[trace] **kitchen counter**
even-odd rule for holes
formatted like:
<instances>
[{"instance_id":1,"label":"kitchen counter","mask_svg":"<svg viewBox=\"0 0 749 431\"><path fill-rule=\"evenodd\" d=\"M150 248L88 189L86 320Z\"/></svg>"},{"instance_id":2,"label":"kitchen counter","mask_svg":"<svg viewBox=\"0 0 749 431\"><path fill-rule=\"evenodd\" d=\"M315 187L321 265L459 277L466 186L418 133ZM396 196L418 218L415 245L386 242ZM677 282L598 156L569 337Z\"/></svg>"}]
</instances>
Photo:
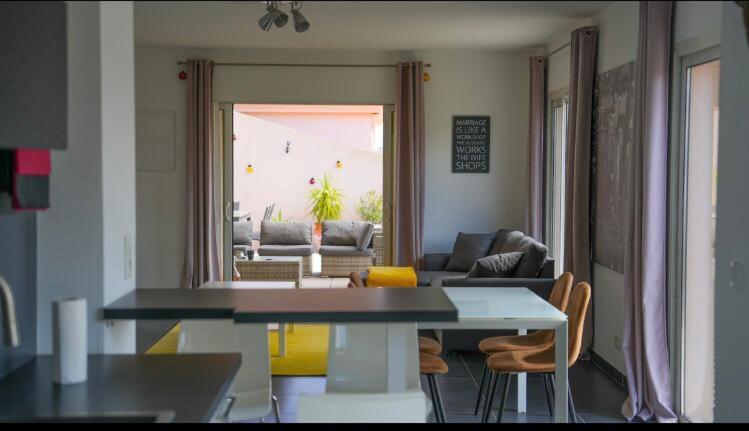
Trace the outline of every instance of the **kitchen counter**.
<instances>
[{"instance_id":1,"label":"kitchen counter","mask_svg":"<svg viewBox=\"0 0 749 431\"><path fill-rule=\"evenodd\" d=\"M53 383L53 361L51 356L41 355L0 379L0 421L58 419L63 416L82 417L111 417L113 422L158 414L163 419L179 422L209 422L224 398L241 364L240 354L182 354L178 355L88 355L88 381L74 385L60 385Z\"/></svg>"}]
</instances>

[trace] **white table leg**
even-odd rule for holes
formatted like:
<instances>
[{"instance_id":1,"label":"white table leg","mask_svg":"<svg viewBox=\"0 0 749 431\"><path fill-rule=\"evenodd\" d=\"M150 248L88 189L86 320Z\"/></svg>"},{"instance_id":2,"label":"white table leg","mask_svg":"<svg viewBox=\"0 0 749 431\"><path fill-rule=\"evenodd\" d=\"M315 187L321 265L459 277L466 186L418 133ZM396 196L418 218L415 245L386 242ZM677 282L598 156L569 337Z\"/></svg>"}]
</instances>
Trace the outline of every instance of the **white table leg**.
<instances>
[{"instance_id":1,"label":"white table leg","mask_svg":"<svg viewBox=\"0 0 749 431\"><path fill-rule=\"evenodd\" d=\"M527 386L526 373L517 373L517 413L526 413L527 409ZM527 335L527 330L525 329L518 329L518 335Z\"/></svg>"},{"instance_id":2,"label":"white table leg","mask_svg":"<svg viewBox=\"0 0 749 431\"><path fill-rule=\"evenodd\" d=\"M407 344L409 341L409 332L410 328L413 324L396 323L386 324L387 329L386 354L387 392L391 393L398 392L404 392L406 389L408 356L407 351Z\"/></svg>"},{"instance_id":3,"label":"white table leg","mask_svg":"<svg viewBox=\"0 0 749 431\"><path fill-rule=\"evenodd\" d=\"M284 323L279 323L278 326L278 357L284 357L286 353L286 327Z\"/></svg>"},{"instance_id":4,"label":"white table leg","mask_svg":"<svg viewBox=\"0 0 749 431\"><path fill-rule=\"evenodd\" d=\"M556 423L568 423L568 400L567 396L568 374L568 324L566 320L555 329L555 395L554 393L555 405L554 410Z\"/></svg>"}]
</instances>

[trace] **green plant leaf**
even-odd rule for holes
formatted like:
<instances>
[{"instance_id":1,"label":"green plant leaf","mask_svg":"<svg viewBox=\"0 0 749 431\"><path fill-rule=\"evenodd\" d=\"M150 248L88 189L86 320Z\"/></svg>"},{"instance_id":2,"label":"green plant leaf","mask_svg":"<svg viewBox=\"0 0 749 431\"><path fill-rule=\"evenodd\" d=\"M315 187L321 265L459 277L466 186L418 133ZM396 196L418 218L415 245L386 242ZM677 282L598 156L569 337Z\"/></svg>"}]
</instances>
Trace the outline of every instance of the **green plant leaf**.
<instances>
[{"instance_id":1,"label":"green plant leaf","mask_svg":"<svg viewBox=\"0 0 749 431\"><path fill-rule=\"evenodd\" d=\"M308 198L311 208L308 214L312 215L318 223L328 220L340 220L343 209L343 200L344 196L341 191L333 186L326 173L321 183L320 187L312 190L308 194Z\"/></svg>"}]
</instances>

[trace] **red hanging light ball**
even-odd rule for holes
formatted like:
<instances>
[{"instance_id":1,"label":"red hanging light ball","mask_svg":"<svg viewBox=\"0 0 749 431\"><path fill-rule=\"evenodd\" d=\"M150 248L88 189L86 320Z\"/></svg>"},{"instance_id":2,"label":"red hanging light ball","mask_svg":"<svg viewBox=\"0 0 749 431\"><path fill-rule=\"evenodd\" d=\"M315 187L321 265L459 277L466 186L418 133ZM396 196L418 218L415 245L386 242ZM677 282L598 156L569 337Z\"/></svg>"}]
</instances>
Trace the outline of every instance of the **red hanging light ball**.
<instances>
[{"instance_id":1,"label":"red hanging light ball","mask_svg":"<svg viewBox=\"0 0 749 431\"><path fill-rule=\"evenodd\" d=\"M309 181L309 184L314 185L316 181L314 177L311 177Z\"/></svg>"},{"instance_id":2,"label":"red hanging light ball","mask_svg":"<svg viewBox=\"0 0 749 431\"><path fill-rule=\"evenodd\" d=\"M184 71L180 71L179 75L178 76L180 80L185 80L187 77L187 73Z\"/></svg>"}]
</instances>

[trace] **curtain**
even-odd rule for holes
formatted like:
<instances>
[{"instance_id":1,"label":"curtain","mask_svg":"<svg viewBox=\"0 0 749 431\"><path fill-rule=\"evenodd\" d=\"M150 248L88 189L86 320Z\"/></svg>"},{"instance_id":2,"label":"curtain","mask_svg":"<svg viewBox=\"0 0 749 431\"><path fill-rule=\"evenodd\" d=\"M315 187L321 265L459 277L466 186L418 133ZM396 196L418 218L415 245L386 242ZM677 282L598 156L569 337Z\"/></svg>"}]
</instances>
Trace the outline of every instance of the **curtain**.
<instances>
[{"instance_id":1,"label":"curtain","mask_svg":"<svg viewBox=\"0 0 749 431\"><path fill-rule=\"evenodd\" d=\"M639 6L639 37L636 64L634 138L630 168L632 183L627 202L627 233L625 238L624 309L624 337L623 344L629 395L622 407L622 414L629 420L656 420L660 422L671 422L676 420L672 407L668 345L667 296L666 274L667 270L667 238L668 198L667 188L669 125L669 96L671 40L672 3L664 1L652 2L640 1Z\"/></svg>"},{"instance_id":2,"label":"curtain","mask_svg":"<svg viewBox=\"0 0 749 431\"><path fill-rule=\"evenodd\" d=\"M545 109L545 79L546 59L542 56L535 56L530 58L530 112L528 166L528 198L526 208L526 225L525 229L527 234L540 242L544 242L544 153Z\"/></svg>"},{"instance_id":3,"label":"curtain","mask_svg":"<svg viewBox=\"0 0 749 431\"><path fill-rule=\"evenodd\" d=\"M397 72L396 119L395 123L396 143L395 165L396 171L395 185L394 232L394 263L398 266L410 266L418 269L423 252L423 238L425 195L425 133L423 79L423 62L398 62Z\"/></svg>"},{"instance_id":4,"label":"curtain","mask_svg":"<svg viewBox=\"0 0 749 431\"><path fill-rule=\"evenodd\" d=\"M181 287L196 288L205 282L218 280L220 276L220 250L218 244L216 224L219 218L216 211L215 174L215 144L213 138L212 88L213 62L204 60L188 60L188 97L187 142L186 238L185 259Z\"/></svg>"},{"instance_id":5,"label":"curtain","mask_svg":"<svg viewBox=\"0 0 749 431\"><path fill-rule=\"evenodd\" d=\"M565 272L571 272L575 278L575 282L591 282L590 223L590 175L593 99L598 31L596 27L583 27L572 32L571 45L567 153L566 161L564 245L563 267ZM582 351L586 351L592 345L593 331L592 306L587 309L584 327Z\"/></svg>"}]
</instances>

